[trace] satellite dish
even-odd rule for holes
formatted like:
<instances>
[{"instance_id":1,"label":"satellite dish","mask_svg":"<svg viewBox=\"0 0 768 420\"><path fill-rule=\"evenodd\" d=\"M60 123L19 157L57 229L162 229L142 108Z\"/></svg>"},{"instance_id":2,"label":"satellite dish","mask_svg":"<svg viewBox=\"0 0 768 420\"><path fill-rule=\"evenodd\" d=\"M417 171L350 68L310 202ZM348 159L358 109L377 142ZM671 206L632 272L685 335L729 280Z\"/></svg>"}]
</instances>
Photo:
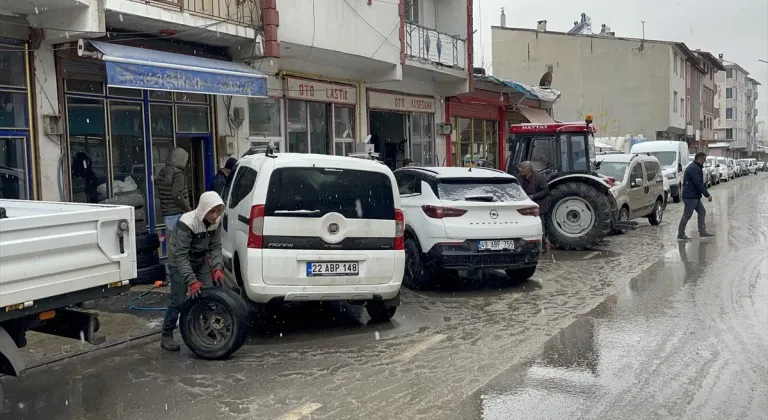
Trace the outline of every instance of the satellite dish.
<instances>
[{"instance_id":1,"label":"satellite dish","mask_svg":"<svg viewBox=\"0 0 768 420\"><path fill-rule=\"evenodd\" d=\"M539 82L539 86L542 87L550 87L552 83L553 76L551 71L546 71L542 76Z\"/></svg>"}]
</instances>

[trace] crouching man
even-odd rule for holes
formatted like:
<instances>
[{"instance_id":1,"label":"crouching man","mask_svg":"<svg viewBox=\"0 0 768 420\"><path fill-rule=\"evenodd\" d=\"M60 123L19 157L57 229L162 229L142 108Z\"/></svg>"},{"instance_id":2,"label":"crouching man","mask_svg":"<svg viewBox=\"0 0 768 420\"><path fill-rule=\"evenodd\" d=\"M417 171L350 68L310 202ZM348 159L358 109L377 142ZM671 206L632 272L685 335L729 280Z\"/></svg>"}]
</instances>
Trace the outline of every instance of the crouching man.
<instances>
[{"instance_id":1,"label":"crouching man","mask_svg":"<svg viewBox=\"0 0 768 420\"><path fill-rule=\"evenodd\" d=\"M161 339L161 348L170 351L179 351L181 346L174 341L173 335L179 316L181 306L187 298L194 298L199 294L203 286L219 285L224 280L221 244L221 230L219 220L224 207L221 197L215 192L211 191L201 195L199 203L196 209L183 214L168 237L168 261L171 280L171 295L169 304L165 314Z\"/></svg>"}]
</instances>

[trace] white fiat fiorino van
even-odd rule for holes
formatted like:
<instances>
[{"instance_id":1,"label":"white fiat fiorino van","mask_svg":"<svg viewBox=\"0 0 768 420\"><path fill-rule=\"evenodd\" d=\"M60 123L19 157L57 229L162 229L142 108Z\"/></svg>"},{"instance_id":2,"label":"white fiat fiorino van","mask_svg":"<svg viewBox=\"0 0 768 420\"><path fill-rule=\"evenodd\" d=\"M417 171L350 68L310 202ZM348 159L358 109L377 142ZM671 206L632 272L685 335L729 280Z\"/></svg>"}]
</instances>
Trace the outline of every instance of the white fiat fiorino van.
<instances>
[{"instance_id":1,"label":"white fiat fiorino van","mask_svg":"<svg viewBox=\"0 0 768 420\"><path fill-rule=\"evenodd\" d=\"M663 176L669 181L670 193L674 202L680 202L681 198L681 191L684 169L690 162L687 143L680 141L658 140L656 141L648 141L634 144L631 149L630 154L649 154L657 158L662 168Z\"/></svg>"},{"instance_id":2,"label":"white fiat fiorino van","mask_svg":"<svg viewBox=\"0 0 768 420\"><path fill-rule=\"evenodd\" d=\"M373 321L380 322L390 320L399 305L399 294L404 272L404 218L394 176L388 167L377 162L354 158L313 154L267 154L243 156L233 170L224 190L225 211L222 217L222 244L226 274L236 281L243 297L259 307L268 302L343 301L364 305Z\"/></svg>"}]
</instances>

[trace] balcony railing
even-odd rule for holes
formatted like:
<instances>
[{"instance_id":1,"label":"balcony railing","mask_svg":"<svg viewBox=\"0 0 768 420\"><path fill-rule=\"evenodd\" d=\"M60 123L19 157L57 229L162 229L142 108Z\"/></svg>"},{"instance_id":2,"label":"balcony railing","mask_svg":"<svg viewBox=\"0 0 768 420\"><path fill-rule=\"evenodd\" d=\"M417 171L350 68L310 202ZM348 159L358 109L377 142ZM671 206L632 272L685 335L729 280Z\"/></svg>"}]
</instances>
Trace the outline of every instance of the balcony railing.
<instances>
[{"instance_id":1,"label":"balcony railing","mask_svg":"<svg viewBox=\"0 0 768 420\"><path fill-rule=\"evenodd\" d=\"M466 69L466 56L465 41L459 37L438 32L436 30L427 28L413 23L408 22L405 24L406 40L406 56L415 59L422 60L443 66L461 69Z\"/></svg>"},{"instance_id":2,"label":"balcony railing","mask_svg":"<svg viewBox=\"0 0 768 420\"><path fill-rule=\"evenodd\" d=\"M257 28L261 28L261 5L259 0L133 0L141 3L150 4L159 4L183 11L215 19L227 21L245 26Z\"/></svg>"}]
</instances>

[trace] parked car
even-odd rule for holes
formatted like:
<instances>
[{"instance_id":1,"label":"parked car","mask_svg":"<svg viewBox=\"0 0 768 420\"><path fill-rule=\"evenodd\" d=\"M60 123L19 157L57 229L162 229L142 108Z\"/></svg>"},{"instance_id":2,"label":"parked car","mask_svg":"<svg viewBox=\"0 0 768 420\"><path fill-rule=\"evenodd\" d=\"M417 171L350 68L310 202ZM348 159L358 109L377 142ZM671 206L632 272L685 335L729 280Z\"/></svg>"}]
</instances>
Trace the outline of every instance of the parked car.
<instances>
[{"instance_id":1,"label":"parked car","mask_svg":"<svg viewBox=\"0 0 768 420\"><path fill-rule=\"evenodd\" d=\"M404 283L408 288L421 289L433 285L438 275L444 271L460 271L463 275L478 278L482 269L504 269L512 281L520 281L530 278L535 273L541 250L543 232L538 205L528 198L515 177L499 170L489 168L433 167L408 167L397 169L395 173L406 221L406 267Z\"/></svg>"},{"instance_id":2,"label":"parked car","mask_svg":"<svg viewBox=\"0 0 768 420\"><path fill-rule=\"evenodd\" d=\"M745 159L740 159L739 162L743 165L745 170L745 174L752 174L756 175L758 171L756 159L752 158L747 158Z\"/></svg>"},{"instance_id":3,"label":"parked car","mask_svg":"<svg viewBox=\"0 0 768 420\"><path fill-rule=\"evenodd\" d=\"M613 154L602 157L599 173L615 178L617 184L609 189L616 200L619 210L619 217L623 220L630 220L643 217L647 218L652 225L658 225L662 221L665 205L662 169L657 158L644 154Z\"/></svg>"},{"instance_id":4,"label":"parked car","mask_svg":"<svg viewBox=\"0 0 768 420\"><path fill-rule=\"evenodd\" d=\"M727 182L735 176L733 167L731 162L728 158L724 157L716 157L716 167L719 172L719 180Z\"/></svg>"},{"instance_id":5,"label":"parked car","mask_svg":"<svg viewBox=\"0 0 768 420\"><path fill-rule=\"evenodd\" d=\"M372 320L379 322L391 319L400 303L399 294L405 266L404 235L404 218L394 176L390 169L374 160L314 154L271 154L269 150L264 154L245 156L239 160L222 193L226 205L222 220L222 246L226 275L237 283L243 297L260 311L267 302L316 301L345 301L364 305Z\"/></svg>"},{"instance_id":6,"label":"parked car","mask_svg":"<svg viewBox=\"0 0 768 420\"><path fill-rule=\"evenodd\" d=\"M738 178L744 175L744 168L742 164L742 163L735 159L732 159L734 167L735 177Z\"/></svg>"},{"instance_id":7,"label":"parked car","mask_svg":"<svg viewBox=\"0 0 768 420\"><path fill-rule=\"evenodd\" d=\"M757 169L760 172L766 171L766 163L762 161L758 161L757 163L756 161Z\"/></svg>"},{"instance_id":8,"label":"parked car","mask_svg":"<svg viewBox=\"0 0 768 420\"><path fill-rule=\"evenodd\" d=\"M673 141L662 140L658 141L648 141L634 144L629 153L634 154L642 153L645 154L649 153L657 158L662 168L663 174L669 181L671 193L674 202L679 202L681 199L681 189L683 178L683 170L690 162L687 143L679 141Z\"/></svg>"},{"instance_id":9,"label":"parked car","mask_svg":"<svg viewBox=\"0 0 768 420\"><path fill-rule=\"evenodd\" d=\"M717 166L716 157L712 156L707 156L706 161L704 167L705 176L708 176L707 182L707 187L720 183L720 172Z\"/></svg>"}]
</instances>

